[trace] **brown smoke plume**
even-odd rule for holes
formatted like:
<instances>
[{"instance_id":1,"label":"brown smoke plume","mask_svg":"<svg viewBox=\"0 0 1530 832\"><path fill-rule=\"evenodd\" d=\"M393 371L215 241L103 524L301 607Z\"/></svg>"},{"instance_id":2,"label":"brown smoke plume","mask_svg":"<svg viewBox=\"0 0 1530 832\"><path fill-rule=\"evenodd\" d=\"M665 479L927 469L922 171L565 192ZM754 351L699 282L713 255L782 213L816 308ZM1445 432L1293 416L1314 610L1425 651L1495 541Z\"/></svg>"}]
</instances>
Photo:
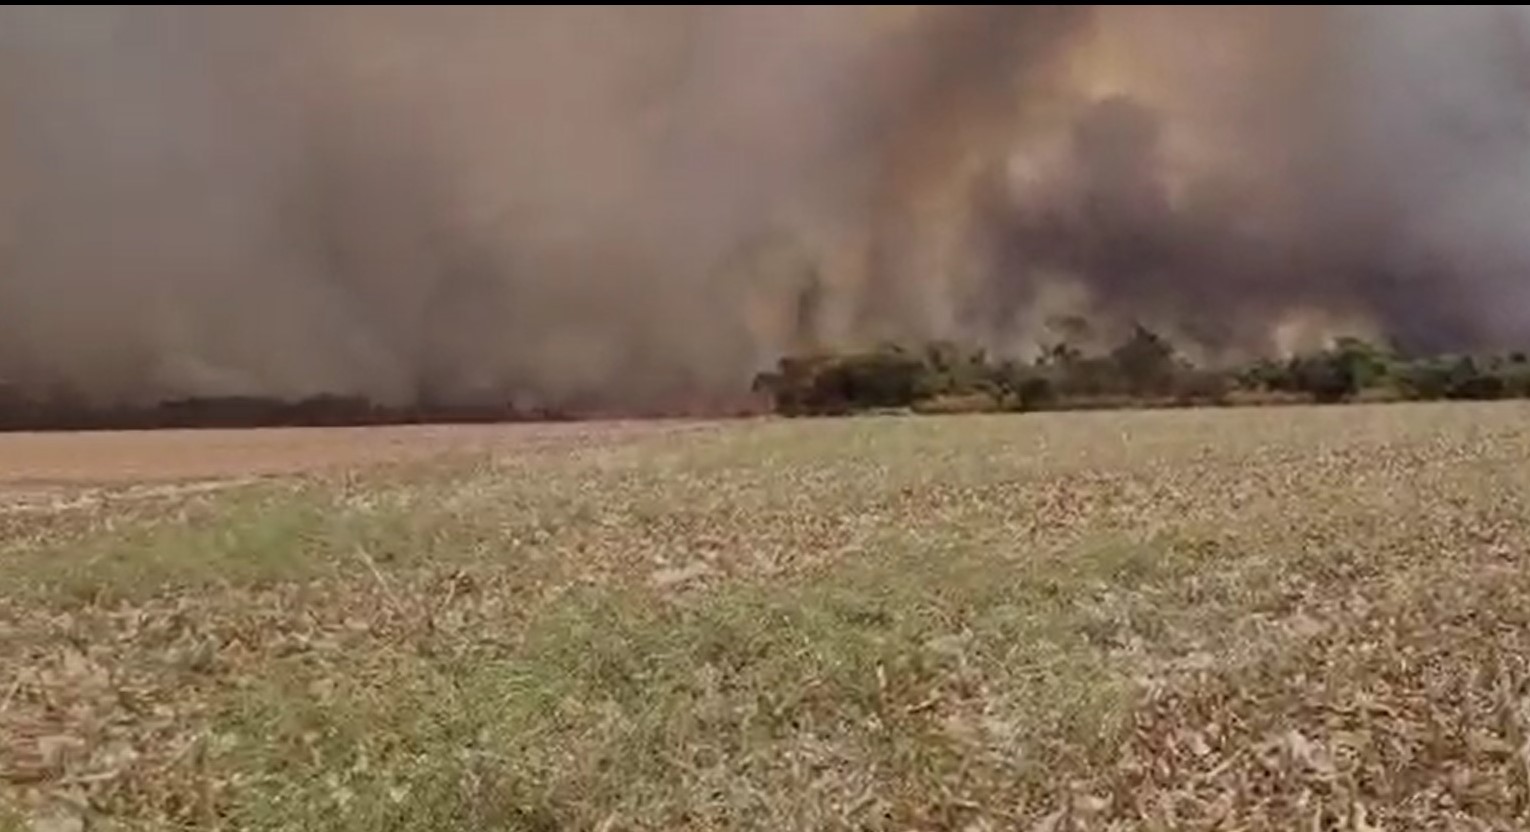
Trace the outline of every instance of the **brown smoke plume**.
<instances>
[{"instance_id":1,"label":"brown smoke plume","mask_svg":"<svg viewBox=\"0 0 1530 832\"><path fill-rule=\"evenodd\" d=\"M746 390L751 372L801 343L940 336L1023 350L1058 296L1107 320L1150 320L1216 349L1269 349L1293 316L1324 314L1432 347L1494 345L1530 336L1521 301L1530 252L1520 225L1530 214L1530 60L1522 11L1498 8L1138 7L11 7L0 10L0 382L112 401L196 395L354 393L390 402L503 400L564 406L642 406L690 395Z\"/></svg>"}]
</instances>

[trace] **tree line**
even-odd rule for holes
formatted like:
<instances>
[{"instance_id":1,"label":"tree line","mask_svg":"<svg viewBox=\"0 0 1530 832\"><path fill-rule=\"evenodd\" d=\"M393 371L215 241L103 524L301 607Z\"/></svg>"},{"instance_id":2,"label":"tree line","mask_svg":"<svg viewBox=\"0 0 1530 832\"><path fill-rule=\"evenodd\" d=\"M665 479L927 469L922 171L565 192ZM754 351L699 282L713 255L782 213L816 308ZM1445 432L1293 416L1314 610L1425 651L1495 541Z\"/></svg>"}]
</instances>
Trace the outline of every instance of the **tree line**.
<instances>
[{"instance_id":1,"label":"tree line","mask_svg":"<svg viewBox=\"0 0 1530 832\"><path fill-rule=\"evenodd\" d=\"M722 399L697 396L623 406L619 401L594 400L553 405L520 405L511 397L477 402L419 401L404 403L382 403L357 395L321 394L294 399L254 395L198 396L147 402L100 403L60 390L36 397L0 382L0 431L136 430L182 428L342 427L411 424L473 424L568 421L610 418L721 417L762 414L768 408L764 401L733 396Z\"/></svg>"},{"instance_id":2,"label":"tree line","mask_svg":"<svg viewBox=\"0 0 1530 832\"><path fill-rule=\"evenodd\" d=\"M1288 403L1335 403L1358 400L1498 399L1530 396L1530 365L1524 353L1413 356L1357 338L1338 338L1324 348L1283 359L1262 359L1233 366L1197 367L1164 336L1139 324L1113 348L1091 353L1065 341L1047 346L1031 361L992 358L985 351L940 341L914 348L894 343L863 351L790 355L754 379L754 391L769 397L776 412L787 415L831 415L882 409L911 409L917 412L989 411Z\"/></svg>"},{"instance_id":3,"label":"tree line","mask_svg":"<svg viewBox=\"0 0 1530 832\"><path fill-rule=\"evenodd\" d=\"M196 397L146 404L98 405L64 394L32 398L0 382L0 431L328 425L550 421L609 416L746 415L769 409L784 415L835 415L882 409L957 412L1402 400L1530 398L1530 363L1524 353L1418 356L1356 338L1340 338L1322 349L1281 359L1262 359L1231 366L1199 367L1182 354L1167 337L1139 325L1111 348L1091 352L1066 339L1046 346L1029 362L997 357L944 340L913 347L897 344L850 352L812 352L781 357L774 369L754 377L754 402L654 405L640 412L611 405L600 409L524 408L511 403L383 405L358 396L318 395L294 401L254 396Z\"/></svg>"},{"instance_id":4,"label":"tree line","mask_svg":"<svg viewBox=\"0 0 1530 832\"><path fill-rule=\"evenodd\" d=\"M96 404L65 395L31 398L0 388L0 431L22 431L187 428L245 428L295 426L352 426L427 423L482 423L556 420L567 416L551 411L526 411L506 405L383 405L358 396L319 395L293 400L256 396L189 397L152 403Z\"/></svg>"}]
</instances>

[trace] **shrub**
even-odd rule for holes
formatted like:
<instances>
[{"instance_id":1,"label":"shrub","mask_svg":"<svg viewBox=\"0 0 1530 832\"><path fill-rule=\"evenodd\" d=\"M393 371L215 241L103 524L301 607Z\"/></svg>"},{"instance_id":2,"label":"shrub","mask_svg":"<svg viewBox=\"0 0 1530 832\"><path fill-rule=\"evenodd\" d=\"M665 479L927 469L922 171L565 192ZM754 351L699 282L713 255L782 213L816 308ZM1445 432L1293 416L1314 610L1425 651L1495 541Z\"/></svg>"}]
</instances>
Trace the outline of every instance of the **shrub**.
<instances>
[{"instance_id":1,"label":"shrub","mask_svg":"<svg viewBox=\"0 0 1530 832\"><path fill-rule=\"evenodd\" d=\"M1496 372L1503 381L1504 385L1503 393L1505 397L1523 398L1530 397L1530 365L1522 361L1515 361L1511 360L1496 368Z\"/></svg>"},{"instance_id":2,"label":"shrub","mask_svg":"<svg viewBox=\"0 0 1530 832\"><path fill-rule=\"evenodd\" d=\"M1123 391L1136 396L1168 393L1175 385L1176 377L1180 368L1173 347L1163 338L1145 327L1137 325L1128 339L1112 351L1110 358L1117 379Z\"/></svg>"},{"instance_id":3,"label":"shrub","mask_svg":"<svg viewBox=\"0 0 1530 832\"><path fill-rule=\"evenodd\" d=\"M1396 372L1399 389L1409 398L1424 400L1450 399L1454 400L1497 399L1519 394L1530 388L1530 375L1520 365L1512 363L1502 364L1491 362L1485 367L1469 355L1455 359L1437 358L1419 360L1402 365Z\"/></svg>"},{"instance_id":4,"label":"shrub","mask_svg":"<svg viewBox=\"0 0 1530 832\"><path fill-rule=\"evenodd\" d=\"M1450 369L1446 397L1450 399L1496 399L1504 397L1506 388L1503 378L1479 367L1476 361L1470 356L1459 358Z\"/></svg>"},{"instance_id":5,"label":"shrub","mask_svg":"<svg viewBox=\"0 0 1530 832\"><path fill-rule=\"evenodd\" d=\"M1314 355L1296 357L1288 364L1291 381L1297 390L1308 393L1318 402L1325 403L1339 402L1353 395L1360 388L1353 364L1341 353L1325 352Z\"/></svg>"},{"instance_id":6,"label":"shrub","mask_svg":"<svg viewBox=\"0 0 1530 832\"><path fill-rule=\"evenodd\" d=\"M1058 399L1055 387L1050 379L1042 375L1032 375L1022 380L1016 390L1015 402L1019 408L1029 410L1046 408L1054 404Z\"/></svg>"},{"instance_id":7,"label":"shrub","mask_svg":"<svg viewBox=\"0 0 1530 832\"><path fill-rule=\"evenodd\" d=\"M1418 400L1435 400L1444 398L1450 386L1450 367L1436 359L1410 362L1398 368L1395 375L1397 386L1406 398Z\"/></svg>"},{"instance_id":8,"label":"shrub","mask_svg":"<svg viewBox=\"0 0 1530 832\"><path fill-rule=\"evenodd\" d=\"M1251 391L1295 391L1296 387L1288 364L1268 359L1261 359L1234 373L1234 381L1240 389Z\"/></svg>"},{"instance_id":9,"label":"shrub","mask_svg":"<svg viewBox=\"0 0 1530 832\"><path fill-rule=\"evenodd\" d=\"M896 347L885 347L873 351L835 356L787 357L780 361L776 372L756 376L754 390L767 392L773 397L777 410L787 415L830 415L870 408L907 407L919 398L922 382L927 374L922 360Z\"/></svg>"}]
</instances>

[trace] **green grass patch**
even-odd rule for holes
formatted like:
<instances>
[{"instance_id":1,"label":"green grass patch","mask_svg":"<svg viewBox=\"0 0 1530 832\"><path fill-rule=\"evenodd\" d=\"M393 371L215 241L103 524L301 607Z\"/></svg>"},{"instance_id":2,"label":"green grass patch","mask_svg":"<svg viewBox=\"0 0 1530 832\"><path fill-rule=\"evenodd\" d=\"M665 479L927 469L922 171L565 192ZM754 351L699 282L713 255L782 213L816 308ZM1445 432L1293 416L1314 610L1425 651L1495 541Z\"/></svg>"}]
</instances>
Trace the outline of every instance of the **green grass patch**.
<instances>
[{"instance_id":1,"label":"green grass patch","mask_svg":"<svg viewBox=\"0 0 1530 832\"><path fill-rule=\"evenodd\" d=\"M1126 665L1109 659L1121 636L1101 623L1098 585L1108 581L1120 607L1133 594L1176 573L1179 560L1170 549L1119 544L1072 552L1065 570L991 552L884 553L785 582L745 582L675 595L630 587L573 592L542 608L512 654L437 661L402 652L380 666L326 667L319 678L298 669L241 700L223 765L245 774L231 814L241 829L430 829L445 824L509 830L593 828L614 818L641 828L846 828L961 816L971 804L1009 805L1048 798L1058 755L1108 754L1124 714ZM1141 611L1121 608L1114 627L1145 627Z\"/></svg>"}]
</instances>

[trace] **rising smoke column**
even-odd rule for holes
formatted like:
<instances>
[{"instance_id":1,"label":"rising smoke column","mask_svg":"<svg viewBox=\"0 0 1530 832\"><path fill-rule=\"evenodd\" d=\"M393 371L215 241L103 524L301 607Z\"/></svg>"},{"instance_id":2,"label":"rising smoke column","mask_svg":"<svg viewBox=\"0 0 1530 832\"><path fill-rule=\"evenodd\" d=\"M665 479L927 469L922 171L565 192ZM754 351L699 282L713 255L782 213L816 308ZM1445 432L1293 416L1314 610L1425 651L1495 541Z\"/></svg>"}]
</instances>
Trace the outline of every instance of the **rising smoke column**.
<instances>
[{"instance_id":1,"label":"rising smoke column","mask_svg":"<svg viewBox=\"0 0 1530 832\"><path fill-rule=\"evenodd\" d=\"M1218 347L1264 349L1288 317L1315 314L1367 324L1423 346L1457 348L1530 340L1521 298L1530 258L1530 151L1523 11L1493 8L840 7L7 8L0 11L0 379L32 391L60 390L102 401L207 394L357 393L392 402L497 400L613 408L746 390L751 373L793 346L952 336L1010 350L1025 347L1055 297L1110 322L1143 318Z\"/></svg>"},{"instance_id":2,"label":"rising smoke column","mask_svg":"<svg viewBox=\"0 0 1530 832\"><path fill-rule=\"evenodd\" d=\"M1047 138L1017 143L972 189L974 270L981 276L968 304L974 315L957 330L1003 332L1049 280L1083 286L1095 313L1168 325L1215 345L1266 348L1283 318L1322 313L1390 335L1420 350L1502 346L1530 339L1530 317L1515 308L1530 272L1524 238L1530 139L1523 10L1463 7L1450 9L1240 8L1095 10L1090 36L1073 55L1085 59L1069 115L1055 122Z\"/></svg>"},{"instance_id":3,"label":"rising smoke column","mask_svg":"<svg viewBox=\"0 0 1530 832\"><path fill-rule=\"evenodd\" d=\"M0 375L32 388L59 386L104 400L198 393L361 393L390 401L518 399L531 403L636 402L745 385L764 347L742 313L747 288L718 268L764 230L844 214L859 166L858 112L874 94L862 63L875 35L862 8L364 8L360 9L8 9L0 12L4 193Z\"/></svg>"}]
</instances>

